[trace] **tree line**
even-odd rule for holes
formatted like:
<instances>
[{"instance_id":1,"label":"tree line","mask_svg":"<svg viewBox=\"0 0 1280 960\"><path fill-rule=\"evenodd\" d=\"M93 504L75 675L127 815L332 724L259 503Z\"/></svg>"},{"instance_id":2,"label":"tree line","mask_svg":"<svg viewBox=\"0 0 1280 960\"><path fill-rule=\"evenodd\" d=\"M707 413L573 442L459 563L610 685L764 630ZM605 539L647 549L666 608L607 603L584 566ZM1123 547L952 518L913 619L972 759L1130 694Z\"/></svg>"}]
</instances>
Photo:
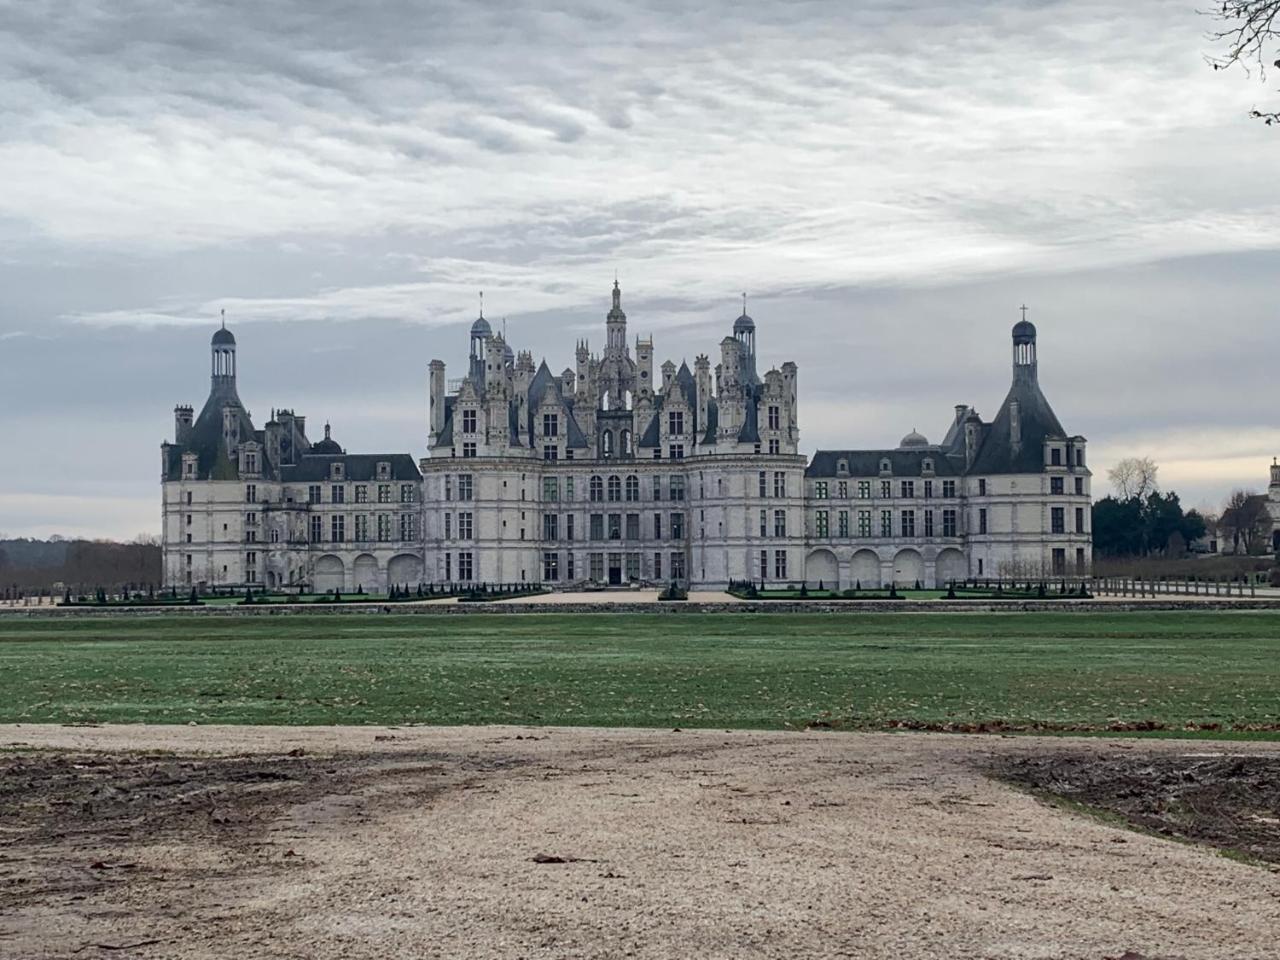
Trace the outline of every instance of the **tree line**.
<instances>
[{"instance_id":1,"label":"tree line","mask_svg":"<svg viewBox=\"0 0 1280 960\"><path fill-rule=\"evenodd\" d=\"M24 538L18 539L0 539L0 589L27 591L52 588L56 585L79 585L91 590L98 586L113 587L125 584L159 584L162 580L162 562L159 538L149 535L141 535L128 542L101 540L68 539L53 537L46 540Z\"/></svg>"},{"instance_id":2,"label":"tree line","mask_svg":"<svg viewBox=\"0 0 1280 960\"><path fill-rule=\"evenodd\" d=\"M1094 502L1092 513L1094 551L1100 557L1183 556L1201 539L1216 534L1220 551L1254 556L1267 551L1271 525L1266 496L1243 489L1233 491L1219 515L1206 515L1195 509L1184 510L1176 492L1161 493L1158 483L1158 467L1149 457L1123 459L1107 473L1115 493Z\"/></svg>"}]
</instances>

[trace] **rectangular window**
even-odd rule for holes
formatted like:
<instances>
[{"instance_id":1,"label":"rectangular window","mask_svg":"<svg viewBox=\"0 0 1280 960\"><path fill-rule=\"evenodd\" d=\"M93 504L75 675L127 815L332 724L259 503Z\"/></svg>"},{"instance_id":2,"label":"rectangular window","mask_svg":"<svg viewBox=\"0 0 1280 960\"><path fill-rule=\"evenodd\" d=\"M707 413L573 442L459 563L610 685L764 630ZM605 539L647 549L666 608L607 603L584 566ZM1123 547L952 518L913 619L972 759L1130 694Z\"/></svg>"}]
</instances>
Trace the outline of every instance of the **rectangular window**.
<instances>
[{"instance_id":1,"label":"rectangular window","mask_svg":"<svg viewBox=\"0 0 1280 960\"><path fill-rule=\"evenodd\" d=\"M392 540L392 518L390 514L382 513L377 515L376 525L377 527L377 539L382 542L386 542Z\"/></svg>"},{"instance_id":2,"label":"rectangular window","mask_svg":"<svg viewBox=\"0 0 1280 960\"><path fill-rule=\"evenodd\" d=\"M841 538L848 538L850 534L849 513L847 510L840 510L838 516L838 536Z\"/></svg>"},{"instance_id":3,"label":"rectangular window","mask_svg":"<svg viewBox=\"0 0 1280 960\"><path fill-rule=\"evenodd\" d=\"M543 450L543 455L544 461L553 462L558 461L558 447L554 445L544 445Z\"/></svg>"},{"instance_id":4,"label":"rectangular window","mask_svg":"<svg viewBox=\"0 0 1280 960\"><path fill-rule=\"evenodd\" d=\"M684 434L684 415L682 411L670 411L668 415L668 434L673 435L680 435Z\"/></svg>"},{"instance_id":5,"label":"rectangular window","mask_svg":"<svg viewBox=\"0 0 1280 960\"><path fill-rule=\"evenodd\" d=\"M416 522L416 515L412 513L402 513L400 516L400 541L411 541L415 539L417 535Z\"/></svg>"},{"instance_id":6,"label":"rectangular window","mask_svg":"<svg viewBox=\"0 0 1280 960\"><path fill-rule=\"evenodd\" d=\"M670 538L678 540L684 538L684 523L685 517L684 513L677 512L670 514Z\"/></svg>"},{"instance_id":7,"label":"rectangular window","mask_svg":"<svg viewBox=\"0 0 1280 960\"><path fill-rule=\"evenodd\" d=\"M462 411L462 432L466 434L474 434L477 430L477 411L472 409Z\"/></svg>"},{"instance_id":8,"label":"rectangular window","mask_svg":"<svg viewBox=\"0 0 1280 960\"><path fill-rule=\"evenodd\" d=\"M655 579L662 579L662 554L656 551L653 556L653 575Z\"/></svg>"},{"instance_id":9,"label":"rectangular window","mask_svg":"<svg viewBox=\"0 0 1280 960\"><path fill-rule=\"evenodd\" d=\"M943 480L942 485L942 496L945 498L954 498L956 495L956 482L953 480Z\"/></svg>"},{"instance_id":10,"label":"rectangular window","mask_svg":"<svg viewBox=\"0 0 1280 960\"><path fill-rule=\"evenodd\" d=\"M542 537L544 540L553 541L557 540L559 535L559 517L555 514L548 514L543 516L543 533Z\"/></svg>"},{"instance_id":11,"label":"rectangular window","mask_svg":"<svg viewBox=\"0 0 1280 960\"><path fill-rule=\"evenodd\" d=\"M923 496L926 498L933 498L933 480L925 480L923 483Z\"/></svg>"},{"instance_id":12,"label":"rectangular window","mask_svg":"<svg viewBox=\"0 0 1280 960\"><path fill-rule=\"evenodd\" d=\"M1076 564L1076 574L1082 574L1086 573L1085 550L1082 548L1077 548L1075 556Z\"/></svg>"},{"instance_id":13,"label":"rectangular window","mask_svg":"<svg viewBox=\"0 0 1280 960\"><path fill-rule=\"evenodd\" d=\"M888 510L881 510L880 536L885 538L892 537L892 511Z\"/></svg>"},{"instance_id":14,"label":"rectangular window","mask_svg":"<svg viewBox=\"0 0 1280 960\"><path fill-rule=\"evenodd\" d=\"M775 550L774 574L776 579L783 580L787 578L787 554L785 550Z\"/></svg>"},{"instance_id":15,"label":"rectangular window","mask_svg":"<svg viewBox=\"0 0 1280 960\"><path fill-rule=\"evenodd\" d=\"M653 478L653 494L652 499L659 502L662 498L662 492L661 477L655 475Z\"/></svg>"},{"instance_id":16,"label":"rectangular window","mask_svg":"<svg viewBox=\"0 0 1280 960\"><path fill-rule=\"evenodd\" d=\"M345 502L345 487L341 485L335 485L331 487L331 502L335 504L341 504Z\"/></svg>"},{"instance_id":17,"label":"rectangular window","mask_svg":"<svg viewBox=\"0 0 1280 960\"><path fill-rule=\"evenodd\" d=\"M246 502L253 503L257 501L256 486L255 484L248 484L245 488L245 496Z\"/></svg>"},{"instance_id":18,"label":"rectangular window","mask_svg":"<svg viewBox=\"0 0 1280 960\"><path fill-rule=\"evenodd\" d=\"M829 536L829 512L825 510L818 510L815 515L815 535L820 538L825 538Z\"/></svg>"},{"instance_id":19,"label":"rectangular window","mask_svg":"<svg viewBox=\"0 0 1280 960\"><path fill-rule=\"evenodd\" d=\"M934 510L924 510L924 527L923 536L932 538L935 534L934 515Z\"/></svg>"},{"instance_id":20,"label":"rectangular window","mask_svg":"<svg viewBox=\"0 0 1280 960\"><path fill-rule=\"evenodd\" d=\"M849 495L848 481L838 481L838 490L837 495L839 499L847 499Z\"/></svg>"},{"instance_id":21,"label":"rectangular window","mask_svg":"<svg viewBox=\"0 0 1280 960\"><path fill-rule=\"evenodd\" d=\"M636 540L640 539L640 515L636 513L631 513L626 515L625 537L629 540Z\"/></svg>"},{"instance_id":22,"label":"rectangular window","mask_svg":"<svg viewBox=\"0 0 1280 960\"><path fill-rule=\"evenodd\" d=\"M625 481L625 499L629 502L638 502L640 499L640 490L638 477L634 475L629 475Z\"/></svg>"},{"instance_id":23,"label":"rectangular window","mask_svg":"<svg viewBox=\"0 0 1280 960\"><path fill-rule=\"evenodd\" d=\"M871 481L867 480L859 480L857 486L857 495L859 499L871 499Z\"/></svg>"},{"instance_id":24,"label":"rectangular window","mask_svg":"<svg viewBox=\"0 0 1280 960\"><path fill-rule=\"evenodd\" d=\"M473 475L459 475L457 478L457 484L458 500L463 501L468 501L473 499Z\"/></svg>"},{"instance_id":25,"label":"rectangular window","mask_svg":"<svg viewBox=\"0 0 1280 960\"><path fill-rule=\"evenodd\" d=\"M985 478L979 478L978 485L978 492L979 496L986 496L987 492L987 482Z\"/></svg>"},{"instance_id":26,"label":"rectangular window","mask_svg":"<svg viewBox=\"0 0 1280 960\"><path fill-rule=\"evenodd\" d=\"M786 510L775 510L773 517L773 535L776 537L786 537Z\"/></svg>"},{"instance_id":27,"label":"rectangular window","mask_svg":"<svg viewBox=\"0 0 1280 960\"><path fill-rule=\"evenodd\" d=\"M444 499L447 501L453 501L453 478L447 474L444 478Z\"/></svg>"},{"instance_id":28,"label":"rectangular window","mask_svg":"<svg viewBox=\"0 0 1280 960\"><path fill-rule=\"evenodd\" d=\"M1051 532L1055 534L1060 534L1065 533L1065 512L1063 507L1053 507L1051 510Z\"/></svg>"},{"instance_id":29,"label":"rectangular window","mask_svg":"<svg viewBox=\"0 0 1280 960\"><path fill-rule=\"evenodd\" d=\"M882 480L880 484L880 497L883 499L891 499L892 495L892 488L891 481L887 480Z\"/></svg>"},{"instance_id":30,"label":"rectangular window","mask_svg":"<svg viewBox=\"0 0 1280 960\"><path fill-rule=\"evenodd\" d=\"M311 542L317 543L322 541L322 517L313 515L310 519L310 524L309 537Z\"/></svg>"},{"instance_id":31,"label":"rectangular window","mask_svg":"<svg viewBox=\"0 0 1280 960\"><path fill-rule=\"evenodd\" d=\"M684 444L670 444L668 450L669 459L675 460L684 459Z\"/></svg>"},{"instance_id":32,"label":"rectangular window","mask_svg":"<svg viewBox=\"0 0 1280 960\"><path fill-rule=\"evenodd\" d=\"M1084 480L1081 476L1074 478L1074 490L1076 495L1084 495Z\"/></svg>"},{"instance_id":33,"label":"rectangular window","mask_svg":"<svg viewBox=\"0 0 1280 960\"><path fill-rule=\"evenodd\" d=\"M571 541L574 539L574 514L565 514L565 539Z\"/></svg>"},{"instance_id":34,"label":"rectangular window","mask_svg":"<svg viewBox=\"0 0 1280 960\"><path fill-rule=\"evenodd\" d=\"M390 484L379 484L377 487L377 503L388 503L392 502L392 488Z\"/></svg>"},{"instance_id":35,"label":"rectangular window","mask_svg":"<svg viewBox=\"0 0 1280 960\"><path fill-rule=\"evenodd\" d=\"M662 515L658 513L653 514L654 528L654 539L658 540L662 540Z\"/></svg>"},{"instance_id":36,"label":"rectangular window","mask_svg":"<svg viewBox=\"0 0 1280 960\"><path fill-rule=\"evenodd\" d=\"M543 578L544 582L554 582L559 580L559 554L555 552L544 552L543 557Z\"/></svg>"},{"instance_id":37,"label":"rectangular window","mask_svg":"<svg viewBox=\"0 0 1280 960\"><path fill-rule=\"evenodd\" d=\"M557 502L559 499L559 485L558 478L554 477L543 477L543 485L542 498L544 502Z\"/></svg>"},{"instance_id":38,"label":"rectangular window","mask_svg":"<svg viewBox=\"0 0 1280 960\"><path fill-rule=\"evenodd\" d=\"M558 437L558 415L554 413L545 413L543 416L543 437Z\"/></svg>"},{"instance_id":39,"label":"rectangular window","mask_svg":"<svg viewBox=\"0 0 1280 960\"><path fill-rule=\"evenodd\" d=\"M1082 534L1086 532L1085 527L1085 512L1083 508L1076 507L1075 510L1075 532Z\"/></svg>"},{"instance_id":40,"label":"rectangular window","mask_svg":"<svg viewBox=\"0 0 1280 960\"><path fill-rule=\"evenodd\" d=\"M627 580L632 581L639 580L641 575L640 568L640 554L636 553L628 553L625 558L625 575Z\"/></svg>"},{"instance_id":41,"label":"rectangular window","mask_svg":"<svg viewBox=\"0 0 1280 960\"><path fill-rule=\"evenodd\" d=\"M473 558L473 554L468 551L463 551L458 553L458 574L459 580L466 582L473 580L474 575Z\"/></svg>"},{"instance_id":42,"label":"rectangular window","mask_svg":"<svg viewBox=\"0 0 1280 960\"><path fill-rule=\"evenodd\" d=\"M473 512L465 511L467 512L459 512L457 516L458 528L458 537L461 539L472 539L474 531L473 528Z\"/></svg>"},{"instance_id":43,"label":"rectangular window","mask_svg":"<svg viewBox=\"0 0 1280 960\"><path fill-rule=\"evenodd\" d=\"M767 579L769 575L769 554L767 550L761 550L759 553L759 576L762 581Z\"/></svg>"},{"instance_id":44,"label":"rectangular window","mask_svg":"<svg viewBox=\"0 0 1280 960\"><path fill-rule=\"evenodd\" d=\"M776 471L773 475L773 496L776 498L782 498L786 497L786 473L781 471Z\"/></svg>"},{"instance_id":45,"label":"rectangular window","mask_svg":"<svg viewBox=\"0 0 1280 960\"><path fill-rule=\"evenodd\" d=\"M685 557L683 553L670 553L669 560L670 577L675 580L680 581L684 580L686 575L685 568Z\"/></svg>"},{"instance_id":46,"label":"rectangular window","mask_svg":"<svg viewBox=\"0 0 1280 960\"><path fill-rule=\"evenodd\" d=\"M332 542L344 542L345 538L345 517L342 515L333 515L331 518L331 536L330 538Z\"/></svg>"},{"instance_id":47,"label":"rectangular window","mask_svg":"<svg viewBox=\"0 0 1280 960\"><path fill-rule=\"evenodd\" d=\"M589 516L589 539L593 541L604 540L604 515L596 513Z\"/></svg>"},{"instance_id":48,"label":"rectangular window","mask_svg":"<svg viewBox=\"0 0 1280 960\"><path fill-rule=\"evenodd\" d=\"M915 494L914 480L903 480L901 483L901 497L908 499L914 498Z\"/></svg>"},{"instance_id":49,"label":"rectangular window","mask_svg":"<svg viewBox=\"0 0 1280 960\"><path fill-rule=\"evenodd\" d=\"M354 537L356 541L360 542L369 541L369 527L367 514L356 514L354 517Z\"/></svg>"},{"instance_id":50,"label":"rectangular window","mask_svg":"<svg viewBox=\"0 0 1280 960\"><path fill-rule=\"evenodd\" d=\"M987 512L987 508L980 508L978 522L979 530L979 534L986 534L988 531Z\"/></svg>"},{"instance_id":51,"label":"rectangular window","mask_svg":"<svg viewBox=\"0 0 1280 960\"><path fill-rule=\"evenodd\" d=\"M475 458L477 455L477 446L475 442L464 442L462 446L463 450L462 454L464 458ZM461 556L460 554L459 561L461 565Z\"/></svg>"},{"instance_id":52,"label":"rectangular window","mask_svg":"<svg viewBox=\"0 0 1280 960\"><path fill-rule=\"evenodd\" d=\"M308 503L317 504L321 502L321 486L317 484L308 486Z\"/></svg>"},{"instance_id":53,"label":"rectangular window","mask_svg":"<svg viewBox=\"0 0 1280 960\"><path fill-rule=\"evenodd\" d=\"M1054 548L1052 552L1052 571L1054 575L1059 576L1065 574L1066 556L1064 548Z\"/></svg>"},{"instance_id":54,"label":"rectangular window","mask_svg":"<svg viewBox=\"0 0 1280 960\"><path fill-rule=\"evenodd\" d=\"M1055 447L1050 450L1051 461L1051 465L1056 466L1062 466L1062 452L1060 448Z\"/></svg>"},{"instance_id":55,"label":"rectangular window","mask_svg":"<svg viewBox=\"0 0 1280 960\"><path fill-rule=\"evenodd\" d=\"M761 537L766 537L768 534L768 511L762 508L759 512L759 529Z\"/></svg>"},{"instance_id":56,"label":"rectangular window","mask_svg":"<svg viewBox=\"0 0 1280 960\"><path fill-rule=\"evenodd\" d=\"M444 568L446 581L452 581L452 554L446 552L444 556L445 565Z\"/></svg>"},{"instance_id":57,"label":"rectangular window","mask_svg":"<svg viewBox=\"0 0 1280 960\"><path fill-rule=\"evenodd\" d=\"M452 538L452 514L448 513L443 514L444 523L443 527L444 531L444 538L447 540Z\"/></svg>"},{"instance_id":58,"label":"rectangular window","mask_svg":"<svg viewBox=\"0 0 1280 960\"><path fill-rule=\"evenodd\" d=\"M669 480L669 499L672 501L683 501L685 498L685 478L682 476L671 476Z\"/></svg>"},{"instance_id":59,"label":"rectangular window","mask_svg":"<svg viewBox=\"0 0 1280 960\"><path fill-rule=\"evenodd\" d=\"M819 481L815 483L815 497L818 499L828 499L829 492L828 483L825 481Z\"/></svg>"},{"instance_id":60,"label":"rectangular window","mask_svg":"<svg viewBox=\"0 0 1280 960\"><path fill-rule=\"evenodd\" d=\"M915 511L910 509L901 511L900 522L901 535L906 538L913 538L916 534Z\"/></svg>"},{"instance_id":61,"label":"rectangular window","mask_svg":"<svg viewBox=\"0 0 1280 960\"><path fill-rule=\"evenodd\" d=\"M758 496L765 499L768 495L767 476L767 471L759 471L758 476Z\"/></svg>"},{"instance_id":62,"label":"rectangular window","mask_svg":"<svg viewBox=\"0 0 1280 960\"><path fill-rule=\"evenodd\" d=\"M768 453L771 455L778 455L780 452L780 445L779 440L775 438L771 438L768 442Z\"/></svg>"},{"instance_id":63,"label":"rectangular window","mask_svg":"<svg viewBox=\"0 0 1280 960\"><path fill-rule=\"evenodd\" d=\"M400 487L400 501L403 503L409 503L416 502L416 487L412 484L402 484Z\"/></svg>"},{"instance_id":64,"label":"rectangular window","mask_svg":"<svg viewBox=\"0 0 1280 960\"><path fill-rule=\"evenodd\" d=\"M1055 476L1050 478L1051 488L1051 495L1064 495L1064 478L1060 476Z\"/></svg>"},{"instance_id":65,"label":"rectangular window","mask_svg":"<svg viewBox=\"0 0 1280 960\"><path fill-rule=\"evenodd\" d=\"M942 535L945 537L953 537L957 536L957 513L955 509L943 509L943 524Z\"/></svg>"},{"instance_id":66,"label":"rectangular window","mask_svg":"<svg viewBox=\"0 0 1280 960\"><path fill-rule=\"evenodd\" d=\"M574 501L574 479L571 475L565 478L564 485L564 499L567 501Z\"/></svg>"},{"instance_id":67,"label":"rectangular window","mask_svg":"<svg viewBox=\"0 0 1280 960\"><path fill-rule=\"evenodd\" d=\"M621 519L621 514L613 513L607 514L607 535L609 540L617 540L621 539L622 532Z\"/></svg>"},{"instance_id":68,"label":"rectangular window","mask_svg":"<svg viewBox=\"0 0 1280 960\"><path fill-rule=\"evenodd\" d=\"M870 510L859 510L857 515L858 521L858 537L870 537L872 534L872 516Z\"/></svg>"},{"instance_id":69,"label":"rectangular window","mask_svg":"<svg viewBox=\"0 0 1280 960\"><path fill-rule=\"evenodd\" d=\"M767 415L768 430L780 430L780 408L775 405L769 405Z\"/></svg>"},{"instance_id":70,"label":"rectangular window","mask_svg":"<svg viewBox=\"0 0 1280 960\"><path fill-rule=\"evenodd\" d=\"M357 504L363 504L368 502L368 486L365 484L357 484L354 489L354 499Z\"/></svg>"}]
</instances>

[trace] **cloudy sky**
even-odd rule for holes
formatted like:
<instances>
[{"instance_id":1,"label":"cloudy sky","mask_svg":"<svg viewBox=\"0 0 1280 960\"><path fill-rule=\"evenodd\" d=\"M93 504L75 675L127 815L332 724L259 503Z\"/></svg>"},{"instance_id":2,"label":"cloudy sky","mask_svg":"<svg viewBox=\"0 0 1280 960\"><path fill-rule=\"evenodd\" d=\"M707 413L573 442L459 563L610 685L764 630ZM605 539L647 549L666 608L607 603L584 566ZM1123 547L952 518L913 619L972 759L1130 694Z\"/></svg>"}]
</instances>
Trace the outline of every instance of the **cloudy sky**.
<instances>
[{"instance_id":1,"label":"cloudy sky","mask_svg":"<svg viewBox=\"0 0 1280 960\"><path fill-rule=\"evenodd\" d=\"M764 364L799 363L803 448L894 445L912 427L938 439L956 402L993 414L1008 385L1010 327L1024 301L1040 331L1041 382L1067 429L1089 437L1095 473L1129 453L1155 456L1163 484L1192 504L1218 504L1233 486L1261 487L1280 442L1274 367L1280 362L1280 192L1276 191L1280 136L1246 115L1280 99L1275 83L1207 68L1207 23L1191 0L972 2L786 2L561 0L525 7L509 1L338 3L331 0L182 2L0 0L0 534L126 536L159 529L159 443L172 433L172 405L205 399L208 339L223 308L239 340L240 394L260 422L273 406L293 406L353 451L425 451L427 362L437 356L458 370L481 289L491 319L505 317L510 341L562 369L578 336L600 343L613 274L620 276L632 334L654 334L660 359L714 353L748 291Z\"/></svg>"}]
</instances>

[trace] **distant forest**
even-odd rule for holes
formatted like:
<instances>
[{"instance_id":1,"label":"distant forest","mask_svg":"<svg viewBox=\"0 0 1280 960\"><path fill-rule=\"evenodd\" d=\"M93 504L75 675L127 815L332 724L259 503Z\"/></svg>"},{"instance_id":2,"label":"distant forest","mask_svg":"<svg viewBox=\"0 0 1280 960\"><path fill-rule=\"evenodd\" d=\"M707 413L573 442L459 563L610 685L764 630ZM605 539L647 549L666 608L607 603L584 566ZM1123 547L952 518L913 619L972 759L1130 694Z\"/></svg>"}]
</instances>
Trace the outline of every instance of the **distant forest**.
<instances>
[{"instance_id":1,"label":"distant forest","mask_svg":"<svg viewBox=\"0 0 1280 960\"><path fill-rule=\"evenodd\" d=\"M63 539L55 537L48 540L20 539L0 539L0 596L6 591L29 591L58 585L93 589L99 586L107 588L128 584L143 586L160 584L162 577L161 552L158 538L140 537L131 542Z\"/></svg>"}]
</instances>

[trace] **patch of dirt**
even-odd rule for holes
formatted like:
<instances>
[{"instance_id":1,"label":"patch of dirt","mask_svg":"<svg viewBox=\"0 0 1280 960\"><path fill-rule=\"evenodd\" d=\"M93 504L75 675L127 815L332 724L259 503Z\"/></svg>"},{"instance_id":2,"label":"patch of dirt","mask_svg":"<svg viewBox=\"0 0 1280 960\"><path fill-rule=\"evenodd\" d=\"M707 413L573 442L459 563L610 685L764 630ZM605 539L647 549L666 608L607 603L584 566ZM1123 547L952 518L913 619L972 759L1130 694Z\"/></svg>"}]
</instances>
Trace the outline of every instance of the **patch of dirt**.
<instances>
[{"instance_id":1,"label":"patch of dirt","mask_svg":"<svg viewBox=\"0 0 1280 960\"><path fill-rule=\"evenodd\" d=\"M996 764L996 774L1006 781L1123 818L1132 825L1165 836L1202 843L1259 860L1280 864L1280 757L1260 755L1143 754L1106 757L1091 754L1063 752L1037 756L1002 757Z\"/></svg>"},{"instance_id":2,"label":"patch of dirt","mask_svg":"<svg viewBox=\"0 0 1280 960\"><path fill-rule=\"evenodd\" d=\"M499 758L459 766L457 756L419 752L388 757L357 754L312 757L299 748L281 756L161 756L90 753L0 753L0 911L55 898L79 900L156 883L236 880L288 870L295 856L282 823L296 835L308 826L332 827L367 821L371 809L390 800L421 803L459 779L454 774L496 769L510 764Z\"/></svg>"}]
</instances>

